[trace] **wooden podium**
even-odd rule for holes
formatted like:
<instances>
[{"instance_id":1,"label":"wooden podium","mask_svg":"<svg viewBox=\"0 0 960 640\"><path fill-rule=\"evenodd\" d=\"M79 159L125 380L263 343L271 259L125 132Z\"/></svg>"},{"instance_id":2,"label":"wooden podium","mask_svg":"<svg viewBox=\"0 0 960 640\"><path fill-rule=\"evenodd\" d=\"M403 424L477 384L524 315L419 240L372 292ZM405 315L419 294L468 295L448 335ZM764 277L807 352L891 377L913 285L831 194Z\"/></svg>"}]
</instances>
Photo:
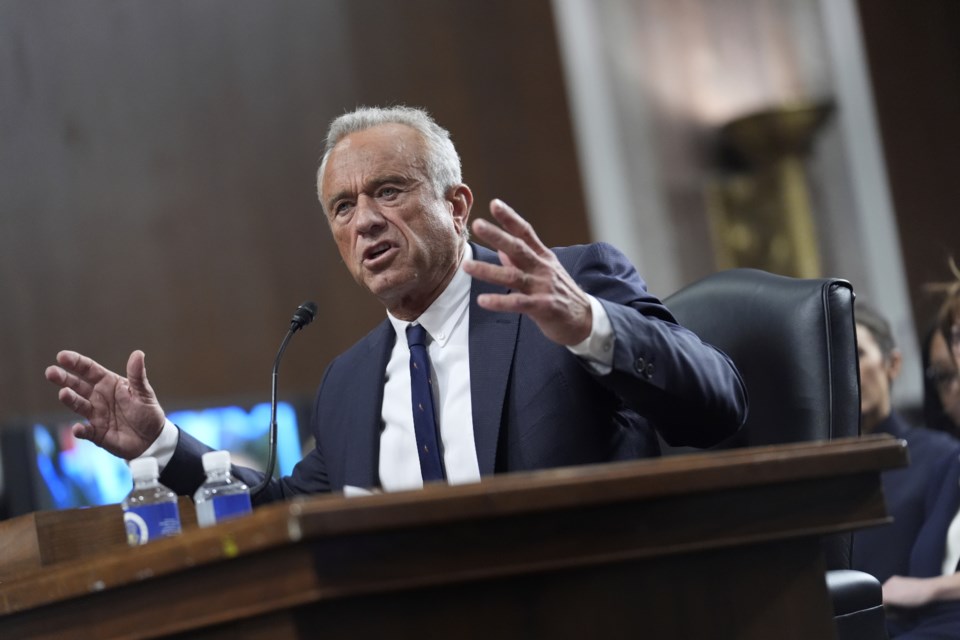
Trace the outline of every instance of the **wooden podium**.
<instances>
[{"instance_id":1,"label":"wooden podium","mask_svg":"<svg viewBox=\"0 0 960 640\"><path fill-rule=\"evenodd\" d=\"M354 498L316 497L258 508L252 516L136 548L124 546L118 506L77 517L119 528L85 537L105 540L97 552L25 564L0 575L0 636L7 638L418 638L661 638L802 639L835 637L824 575L820 536L887 522L879 472L906 464L905 445L888 437L789 445L500 476L473 485L428 487L422 491ZM1 523L21 537L30 524ZM0 549L8 547L0 529Z\"/></svg>"}]
</instances>

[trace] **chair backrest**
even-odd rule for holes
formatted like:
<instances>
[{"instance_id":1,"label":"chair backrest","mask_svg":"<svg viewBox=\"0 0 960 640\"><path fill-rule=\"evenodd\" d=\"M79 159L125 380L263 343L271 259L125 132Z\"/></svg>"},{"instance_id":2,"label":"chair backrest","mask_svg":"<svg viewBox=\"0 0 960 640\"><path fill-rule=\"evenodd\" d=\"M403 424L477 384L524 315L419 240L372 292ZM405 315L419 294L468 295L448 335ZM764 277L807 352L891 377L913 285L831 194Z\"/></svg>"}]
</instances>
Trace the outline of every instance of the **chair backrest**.
<instances>
[{"instance_id":1,"label":"chair backrest","mask_svg":"<svg viewBox=\"0 0 960 640\"><path fill-rule=\"evenodd\" d=\"M737 269L716 273L690 285L664 300L681 324L726 353L739 368L749 395L749 415L742 430L715 448L729 448L859 436L860 428L860 385L853 303L855 297L850 283L839 279L796 279L751 269ZM849 569L852 536L844 534L824 538L827 567L831 569ZM664 445L666 454L680 451Z\"/></svg>"},{"instance_id":2,"label":"chair backrest","mask_svg":"<svg viewBox=\"0 0 960 640\"><path fill-rule=\"evenodd\" d=\"M713 274L684 288L666 299L665 303L682 325L692 330L706 342L718 347L732 359L742 375L749 397L749 414L746 424L737 434L717 447L726 448L859 436L860 392L856 336L853 309L854 293L849 282L838 279L795 279L752 269L734 269Z\"/></svg>"}]
</instances>

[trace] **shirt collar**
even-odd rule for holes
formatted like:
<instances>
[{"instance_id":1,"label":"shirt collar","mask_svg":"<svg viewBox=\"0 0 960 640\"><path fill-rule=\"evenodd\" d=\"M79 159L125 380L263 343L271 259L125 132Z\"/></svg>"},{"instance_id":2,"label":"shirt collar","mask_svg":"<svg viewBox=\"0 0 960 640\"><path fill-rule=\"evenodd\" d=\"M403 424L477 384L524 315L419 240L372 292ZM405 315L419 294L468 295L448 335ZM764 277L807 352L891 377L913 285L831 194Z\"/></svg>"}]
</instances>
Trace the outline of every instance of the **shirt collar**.
<instances>
[{"instance_id":1,"label":"shirt collar","mask_svg":"<svg viewBox=\"0 0 960 640\"><path fill-rule=\"evenodd\" d=\"M412 324L421 324L433 340L443 347L449 339L455 326L467 309L471 284L471 277L463 271L461 261L451 281L434 302L414 322L409 322L396 318L388 312L387 315L399 338L406 344L406 328ZM465 243L462 260L472 259L473 253L470 243Z\"/></svg>"}]
</instances>

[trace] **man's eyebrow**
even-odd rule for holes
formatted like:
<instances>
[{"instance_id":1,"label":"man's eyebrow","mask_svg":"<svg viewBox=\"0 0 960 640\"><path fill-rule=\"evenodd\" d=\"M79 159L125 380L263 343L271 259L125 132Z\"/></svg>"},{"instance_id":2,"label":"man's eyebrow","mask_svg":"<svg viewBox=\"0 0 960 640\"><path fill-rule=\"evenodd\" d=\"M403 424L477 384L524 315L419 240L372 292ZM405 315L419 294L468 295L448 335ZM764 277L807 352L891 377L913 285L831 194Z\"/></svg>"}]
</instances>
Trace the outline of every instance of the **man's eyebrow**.
<instances>
[{"instance_id":1,"label":"man's eyebrow","mask_svg":"<svg viewBox=\"0 0 960 640\"><path fill-rule=\"evenodd\" d=\"M409 184L417 181L408 176L400 174L390 174L372 179L369 183L369 189L373 190L385 184L390 183Z\"/></svg>"}]
</instances>

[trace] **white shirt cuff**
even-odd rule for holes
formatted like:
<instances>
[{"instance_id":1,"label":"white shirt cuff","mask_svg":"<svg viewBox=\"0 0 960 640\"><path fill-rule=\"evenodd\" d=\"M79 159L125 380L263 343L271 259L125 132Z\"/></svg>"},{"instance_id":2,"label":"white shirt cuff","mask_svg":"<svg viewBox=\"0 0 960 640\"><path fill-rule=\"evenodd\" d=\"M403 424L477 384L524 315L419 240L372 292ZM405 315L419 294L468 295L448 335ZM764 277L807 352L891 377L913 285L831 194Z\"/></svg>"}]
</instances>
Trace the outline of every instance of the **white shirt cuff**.
<instances>
[{"instance_id":1,"label":"white shirt cuff","mask_svg":"<svg viewBox=\"0 0 960 640\"><path fill-rule=\"evenodd\" d=\"M157 458L158 468L161 473L173 456L179 440L179 430L170 420L166 420L160 435L139 457L152 457Z\"/></svg>"},{"instance_id":2,"label":"white shirt cuff","mask_svg":"<svg viewBox=\"0 0 960 640\"><path fill-rule=\"evenodd\" d=\"M587 361L588 365L599 375L608 375L612 370L615 339L611 322L602 304L593 296L588 294L592 315L592 323L591 332L585 340L577 344L567 347L571 352Z\"/></svg>"}]
</instances>

